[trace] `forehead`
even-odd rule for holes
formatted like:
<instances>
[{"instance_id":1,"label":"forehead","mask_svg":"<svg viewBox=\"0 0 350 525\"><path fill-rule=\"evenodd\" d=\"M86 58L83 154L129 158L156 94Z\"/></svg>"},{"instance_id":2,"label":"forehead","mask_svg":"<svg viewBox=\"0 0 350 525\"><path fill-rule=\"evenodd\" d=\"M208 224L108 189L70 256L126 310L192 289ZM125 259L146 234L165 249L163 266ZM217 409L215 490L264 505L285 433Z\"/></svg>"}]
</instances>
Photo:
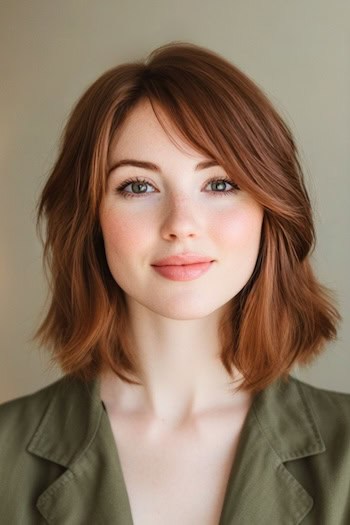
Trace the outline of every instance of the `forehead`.
<instances>
[{"instance_id":1,"label":"forehead","mask_svg":"<svg viewBox=\"0 0 350 525\"><path fill-rule=\"evenodd\" d=\"M149 100L147 99L138 102L136 106L132 108L124 121L117 130L110 145L109 152L109 160L114 161L120 157L138 156L140 159L155 160L155 156L161 158L164 154L168 155L181 156L190 160L208 158L196 149L183 138L173 123L158 105L156 109L157 113L161 119L166 131L164 130L157 117Z\"/></svg>"}]
</instances>

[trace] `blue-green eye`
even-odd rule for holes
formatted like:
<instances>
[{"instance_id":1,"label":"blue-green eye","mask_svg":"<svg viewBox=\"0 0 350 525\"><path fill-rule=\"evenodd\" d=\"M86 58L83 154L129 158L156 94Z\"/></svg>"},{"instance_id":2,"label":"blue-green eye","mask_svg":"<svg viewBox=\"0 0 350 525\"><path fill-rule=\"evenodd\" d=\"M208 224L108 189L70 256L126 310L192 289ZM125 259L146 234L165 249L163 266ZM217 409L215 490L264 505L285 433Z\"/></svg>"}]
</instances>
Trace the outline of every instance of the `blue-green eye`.
<instances>
[{"instance_id":1,"label":"blue-green eye","mask_svg":"<svg viewBox=\"0 0 350 525\"><path fill-rule=\"evenodd\" d=\"M127 198L137 198L145 195L148 193L155 193L152 191L147 191L146 185L154 187L153 185L144 179L136 177L137 178L125 180L115 191L117 193ZM213 193L215 195L222 195L234 194L241 190L234 182L227 178L213 178L207 181L206 185L213 183L220 189L209 193ZM125 188L131 184L132 189L137 191L133 193L129 191L125 191ZM231 188L225 191L225 185L229 184Z\"/></svg>"}]
</instances>

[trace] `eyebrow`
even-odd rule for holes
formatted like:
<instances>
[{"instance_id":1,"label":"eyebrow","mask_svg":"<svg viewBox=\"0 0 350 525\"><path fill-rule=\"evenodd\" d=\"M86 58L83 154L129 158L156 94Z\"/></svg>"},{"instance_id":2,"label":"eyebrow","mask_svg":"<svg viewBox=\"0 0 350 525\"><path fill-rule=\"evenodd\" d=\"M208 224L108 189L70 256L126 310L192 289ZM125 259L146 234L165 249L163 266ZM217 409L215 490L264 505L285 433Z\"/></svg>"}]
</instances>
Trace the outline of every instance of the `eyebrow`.
<instances>
[{"instance_id":1,"label":"eyebrow","mask_svg":"<svg viewBox=\"0 0 350 525\"><path fill-rule=\"evenodd\" d=\"M160 173L162 169L157 165L151 162L138 160L134 159L123 159L116 162L109 168L108 173L115 170L120 167L125 166L132 166L141 168L153 171ZM198 163L195 168L195 171L206 169L213 166L219 166L218 162L214 160L207 160Z\"/></svg>"}]
</instances>

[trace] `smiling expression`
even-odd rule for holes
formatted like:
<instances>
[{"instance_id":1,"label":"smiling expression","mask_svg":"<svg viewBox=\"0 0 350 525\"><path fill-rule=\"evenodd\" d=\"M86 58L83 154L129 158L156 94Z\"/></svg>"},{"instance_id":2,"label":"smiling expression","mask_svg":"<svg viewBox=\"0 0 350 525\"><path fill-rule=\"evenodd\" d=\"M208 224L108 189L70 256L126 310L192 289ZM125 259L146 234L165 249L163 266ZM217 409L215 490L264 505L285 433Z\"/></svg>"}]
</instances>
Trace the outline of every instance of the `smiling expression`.
<instances>
[{"instance_id":1,"label":"smiling expression","mask_svg":"<svg viewBox=\"0 0 350 525\"><path fill-rule=\"evenodd\" d=\"M111 168L108 178L107 189L100 206L100 221L108 266L115 280L126 295L127 301L136 301L148 309L163 316L176 319L192 319L206 316L223 306L241 291L251 276L258 256L263 218L263 208L246 192L237 187L222 167L200 153L177 137L185 151L180 150L169 138L158 121L149 102L141 101L133 108L115 136L109 151L109 164ZM158 272L153 265L157 260L184 252L192 252L208 257L214 261L206 271L197 276L183 279L170 278ZM130 165L126 163L126 159L139 161Z\"/></svg>"}]
</instances>

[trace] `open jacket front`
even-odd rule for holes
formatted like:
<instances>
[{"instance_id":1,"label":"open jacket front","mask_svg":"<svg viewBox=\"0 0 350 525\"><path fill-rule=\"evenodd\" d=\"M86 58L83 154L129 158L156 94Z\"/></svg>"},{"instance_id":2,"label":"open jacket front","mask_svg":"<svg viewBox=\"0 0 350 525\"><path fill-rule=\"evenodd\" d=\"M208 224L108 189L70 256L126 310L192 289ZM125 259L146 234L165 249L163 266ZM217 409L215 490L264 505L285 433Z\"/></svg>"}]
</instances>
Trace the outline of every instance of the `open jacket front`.
<instances>
[{"instance_id":1,"label":"open jacket front","mask_svg":"<svg viewBox=\"0 0 350 525\"><path fill-rule=\"evenodd\" d=\"M54 383L34 393L0 405L0 522L9 525L39 525L43 524L76 525L132 525L132 517L126 488L109 419L100 397L100 379L86 384L65 376ZM314 387L289 376L288 383L278 380L256 396L245 420L227 488L219 525L305 525L350 525L350 394L334 392ZM169 516L169 523L177 523L176 516Z\"/></svg>"}]
</instances>

